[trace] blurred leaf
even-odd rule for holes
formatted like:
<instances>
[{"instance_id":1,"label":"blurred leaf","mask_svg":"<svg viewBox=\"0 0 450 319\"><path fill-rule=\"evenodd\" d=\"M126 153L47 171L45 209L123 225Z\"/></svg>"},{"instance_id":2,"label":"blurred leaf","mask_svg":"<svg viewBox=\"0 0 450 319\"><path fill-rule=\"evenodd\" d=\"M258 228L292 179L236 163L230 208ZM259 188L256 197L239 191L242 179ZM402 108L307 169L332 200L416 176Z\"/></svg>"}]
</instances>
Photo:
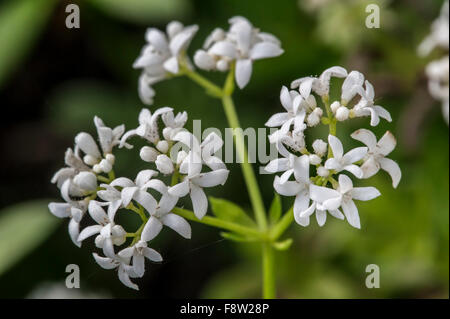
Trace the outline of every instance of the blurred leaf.
<instances>
[{"instance_id":1,"label":"blurred leaf","mask_svg":"<svg viewBox=\"0 0 450 319\"><path fill-rule=\"evenodd\" d=\"M289 238L283 241L274 242L272 245L274 248L280 251L283 251L288 250L291 246L293 242L293 239L291 238Z\"/></svg>"},{"instance_id":2,"label":"blurred leaf","mask_svg":"<svg viewBox=\"0 0 450 319\"><path fill-rule=\"evenodd\" d=\"M48 201L34 201L30 202L22 203L6 208L0 212L0 274L1 274L38 246L44 240L48 237L58 224L59 220L53 216L48 210Z\"/></svg>"},{"instance_id":3,"label":"blurred leaf","mask_svg":"<svg viewBox=\"0 0 450 319\"><path fill-rule=\"evenodd\" d=\"M246 237L238 234L227 232L221 232L220 235L226 239L237 242L253 242L259 240L256 238L250 237Z\"/></svg>"},{"instance_id":4,"label":"blurred leaf","mask_svg":"<svg viewBox=\"0 0 450 319\"><path fill-rule=\"evenodd\" d=\"M220 219L248 226L254 227L255 225L254 221L250 218L242 208L235 204L227 200L211 197L209 197L214 215Z\"/></svg>"},{"instance_id":5,"label":"blurred leaf","mask_svg":"<svg viewBox=\"0 0 450 319\"><path fill-rule=\"evenodd\" d=\"M4 2L0 7L0 87L8 75L12 72L14 67L25 57L39 34L42 30L56 2L55 0L15 0Z\"/></svg>"},{"instance_id":6,"label":"blurred leaf","mask_svg":"<svg viewBox=\"0 0 450 319\"><path fill-rule=\"evenodd\" d=\"M279 219L281 215L282 211L281 199L279 195L277 194L276 193L271 204L269 212L269 220L271 224L275 224Z\"/></svg>"},{"instance_id":7,"label":"blurred leaf","mask_svg":"<svg viewBox=\"0 0 450 319\"><path fill-rule=\"evenodd\" d=\"M90 0L90 2L105 12L119 18L132 22L144 24L148 24L155 21L163 21L177 17L178 18L185 16L190 10L190 3L185 0L126 0L128 1L120 0Z\"/></svg>"}]
</instances>

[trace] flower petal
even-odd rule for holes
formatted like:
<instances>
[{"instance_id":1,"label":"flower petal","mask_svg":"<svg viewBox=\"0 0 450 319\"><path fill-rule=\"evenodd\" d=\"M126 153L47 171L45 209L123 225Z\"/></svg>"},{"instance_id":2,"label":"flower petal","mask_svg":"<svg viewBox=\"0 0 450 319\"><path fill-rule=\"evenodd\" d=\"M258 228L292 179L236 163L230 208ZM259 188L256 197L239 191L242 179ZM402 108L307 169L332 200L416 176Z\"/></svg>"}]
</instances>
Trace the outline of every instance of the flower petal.
<instances>
[{"instance_id":1,"label":"flower petal","mask_svg":"<svg viewBox=\"0 0 450 319\"><path fill-rule=\"evenodd\" d=\"M186 178L186 180L169 188L168 191L168 193L172 195L180 198L186 196L189 192L189 182Z\"/></svg>"},{"instance_id":2,"label":"flower petal","mask_svg":"<svg viewBox=\"0 0 450 319\"><path fill-rule=\"evenodd\" d=\"M385 156L392 152L396 146L396 140L394 136L391 132L387 131L380 140L379 140L377 145L379 149L379 153Z\"/></svg>"},{"instance_id":3,"label":"flower petal","mask_svg":"<svg viewBox=\"0 0 450 319\"><path fill-rule=\"evenodd\" d=\"M325 201L333 198L337 198L341 197L341 194L337 191L333 189L312 184L310 186L310 198L315 201L319 203L321 203L325 202Z\"/></svg>"},{"instance_id":4,"label":"flower petal","mask_svg":"<svg viewBox=\"0 0 450 319\"><path fill-rule=\"evenodd\" d=\"M333 153L333 157L337 159L339 159L343 157L343 146L340 140L335 136L330 134L328 137L328 141Z\"/></svg>"},{"instance_id":5,"label":"flower petal","mask_svg":"<svg viewBox=\"0 0 450 319\"><path fill-rule=\"evenodd\" d=\"M363 143L367 146L370 151L374 150L377 143L377 140L375 134L369 130L365 129L359 129L351 134L352 138L359 141Z\"/></svg>"},{"instance_id":6,"label":"flower petal","mask_svg":"<svg viewBox=\"0 0 450 319\"><path fill-rule=\"evenodd\" d=\"M278 158L269 162L267 166L266 164L265 170L270 173L274 173L278 172L285 171L288 169L289 169L289 160L286 158Z\"/></svg>"},{"instance_id":7,"label":"flower petal","mask_svg":"<svg viewBox=\"0 0 450 319\"><path fill-rule=\"evenodd\" d=\"M154 213L156 209L157 203L153 196L150 194L144 191L137 191L134 196L134 198L138 203L142 205L149 214L153 214Z\"/></svg>"},{"instance_id":8,"label":"flower petal","mask_svg":"<svg viewBox=\"0 0 450 319\"><path fill-rule=\"evenodd\" d=\"M72 218L69 223L68 228L69 235L72 241L76 246L81 247L81 243L82 242L78 241L79 233L79 222Z\"/></svg>"},{"instance_id":9,"label":"flower petal","mask_svg":"<svg viewBox=\"0 0 450 319\"><path fill-rule=\"evenodd\" d=\"M133 270L138 277L143 277L143 276L145 272L145 260L144 256L139 254L135 254L133 257Z\"/></svg>"},{"instance_id":10,"label":"flower petal","mask_svg":"<svg viewBox=\"0 0 450 319\"><path fill-rule=\"evenodd\" d=\"M288 112L291 111L292 111L293 107L292 100L291 96L287 87L283 86L282 87L280 94L280 101L282 105Z\"/></svg>"},{"instance_id":11,"label":"flower petal","mask_svg":"<svg viewBox=\"0 0 450 319\"><path fill-rule=\"evenodd\" d=\"M51 213L55 216L59 218L63 218L70 217L71 215L71 205L67 203L57 203L53 202L49 204L48 207Z\"/></svg>"},{"instance_id":12,"label":"flower petal","mask_svg":"<svg viewBox=\"0 0 450 319\"><path fill-rule=\"evenodd\" d=\"M284 52L279 46L274 43L268 42L259 42L254 45L250 51L250 58L254 60L262 59L267 58L276 57L280 55Z\"/></svg>"},{"instance_id":13,"label":"flower petal","mask_svg":"<svg viewBox=\"0 0 450 319\"><path fill-rule=\"evenodd\" d=\"M237 60L236 65L236 75L235 73L236 82L241 90L242 89L248 84L248 83L251 77L252 71L252 61L249 59L245 59L241 60Z\"/></svg>"},{"instance_id":14,"label":"flower petal","mask_svg":"<svg viewBox=\"0 0 450 319\"><path fill-rule=\"evenodd\" d=\"M339 186L339 192L340 190L341 194L344 194L352 190L353 188L353 183L351 179L347 176L343 174L342 174L338 176Z\"/></svg>"},{"instance_id":15,"label":"flower petal","mask_svg":"<svg viewBox=\"0 0 450 319\"><path fill-rule=\"evenodd\" d=\"M212 187L225 184L229 174L229 170L225 169L220 169L213 171L199 174L197 177L192 178L192 182L201 187Z\"/></svg>"},{"instance_id":16,"label":"flower petal","mask_svg":"<svg viewBox=\"0 0 450 319\"><path fill-rule=\"evenodd\" d=\"M192 203L195 216L199 219L202 219L205 214L206 214L208 206L208 201L206 196L202 188L199 187L194 184L191 185L190 194Z\"/></svg>"},{"instance_id":17,"label":"flower petal","mask_svg":"<svg viewBox=\"0 0 450 319\"><path fill-rule=\"evenodd\" d=\"M234 45L231 43L227 41L220 41L216 43L209 49L209 51L208 52L215 55L228 57L234 60L237 56L237 51Z\"/></svg>"},{"instance_id":18,"label":"flower petal","mask_svg":"<svg viewBox=\"0 0 450 319\"><path fill-rule=\"evenodd\" d=\"M381 193L374 187L356 187L351 190L351 194L353 199L364 201L367 201L375 198L381 195Z\"/></svg>"},{"instance_id":19,"label":"flower petal","mask_svg":"<svg viewBox=\"0 0 450 319\"><path fill-rule=\"evenodd\" d=\"M175 214L169 213L161 218L161 222L166 226L172 229L182 236L183 237L189 239L191 238L191 227L189 223L182 217Z\"/></svg>"},{"instance_id":20,"label":"flower petal","mask_svg":"<svg viewBox=\"0 0 450 319\"><path fill-rule=\"evenodd\" d=\"M364 175L363 172L359 166L352 164L353 165L348 165L342 168L350 172L356 177L360 179L363 178Z\"/></svg>"},{"instance_id":21,"label":"flower petal","mask_svg":"<svg viewBox=\"0 0 450 319\"><path fill-rule=\"evenodd\" d=\"M83 229L79 235L77 241L80 242L81 242L87 238L99 233L102 229L103 227L100 225L91 225L93 226L89 226Z\"/></svg>"},{"instance_id":22,"label":"flower petal","mask_svg":"<svg viewBox=\"0 0 450 319\"><path fill-rule=\"evenodd\" d=\"M358 210L355 204L352 200L347 200L349 201L343 201L342 204L342 208L345 216L350 225L354 227L359 229L361 228L359 214L358 215Z\"/></svg>"},{"instance_id":23,"label":"flower petal","mask_svg":"<svg viewBox=\"0 0 450 319\"><path fill-rule=\"evenodd\" d=\"M290 117L290 115L286 112L281 112L283 113L279 113L273 114L265 124L265 126L270 127L278 127L285 123Z\"/></svg>"},{"instance_id":24,"label":"flower petal","mask_svg":"<svg viewBox=\"0 0 450 319\"><path fill-rule=\"evenodd\" d=\"M155 238L160 232L163 226L163 225L160 220L153 216L151 216L144 227L144 228L141 235L141 240L145 241L149 241Z\"/></svg>"},{"instance_id":25,"label":"flower petal","mask_svg":"<svg viewBox=\"0 0 450 319\"><path fill-rule=\"evenodd\" d=\"M281 183L280 178L279 176L276 176L274 180L273 186L274 186L276 192L284 196L294 196L298 194L303 188L303 185L295 181L288 181L284 183Z\"/></svg>"},{"instance_id":26,"label":"flower petal","mask_svg":"<svg viewBox=\"0 0 450 319\"><path fill-rule=\"evenodd\" d=\"M104 226L105 225L109 223L110 221L107 215L104 210L97 201L93 200L92 199L89 203L88 210L91 217L99 224Z\"/></svg>"},{"instance_id":27,"label":"flower petal","mask_svg":"<svg viewBox=\"0 0 450 319\"><path fill-rule=\"evenodd\" d=\"M319 226L321 227L325 224L327 215L326 211L322 210L316 210L316 219Z\"/></svg>"},{"instance_id":28,"label":"flower petal","mask_svg":"<svg viewBox=\"0 0 450 319\"><path fill-rule=\"evenodd\" d=\"M351 164L356 162L364 158L367 153L368 149L367 147L358 147L353 149L348 152L342 157L342 161L343 165Z\"/></svg>"},{"instance_id":29,"label":"flower petal","mask_svg":"<svg viewBox=\"0 0 450 319\"><path fill-rule=\"evenodd\" d=\"M119 262L113 259L112 258L99 256L97 253L93 253L93 256L98 265L104 269L106 269L108 270L116 268L119 264Z\"/></svg>"},{"instance_id":30,"label":"flower petal","mask_svg":"<svg viewBox=\"0 0 450 319\"><path fill-rule=\"evenodd\" d=\"M392 179L392 184L395 189L398 185L400 181L402 174L399 165L394 161L390 159L386 158L383 158L379 160L382 169L389 173Z\"/></svg>"},{"instance_id":31,"label":"flower petal","mask_svg":"<svg viewBox=\"0 0 450 319\"><path fill-rule=\"evenodd\" d=\"M144 247L143 250L143 256L154 262L161 262L163 259L160 253L153 249L148 247Z\"/></svg>"},{"instance_id":32,"label":"flower petal","mask_svg":"<svg viewBox=\"0 0 450 319\"><path fill-rule=\"evenodd\" d=\"M118 274L119 280L126 286L132 289L139 290L139 287L130 280L129 275L124 266L120 266L122 267L119 267Z\"/></svg>"}]
</instances>

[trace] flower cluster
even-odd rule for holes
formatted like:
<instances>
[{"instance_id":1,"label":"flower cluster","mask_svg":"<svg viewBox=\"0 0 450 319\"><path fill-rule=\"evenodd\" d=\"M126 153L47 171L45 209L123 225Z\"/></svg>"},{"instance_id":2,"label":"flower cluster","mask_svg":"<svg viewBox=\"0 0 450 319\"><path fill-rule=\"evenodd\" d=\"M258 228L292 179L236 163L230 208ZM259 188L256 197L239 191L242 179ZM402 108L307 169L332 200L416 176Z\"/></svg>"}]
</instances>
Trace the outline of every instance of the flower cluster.
<instances>
[{"instance_id":1,"label":"flower cluster","mask_svg":"<svg viewBox=\"0 0 450 319\"><path fill-rule=\"evenodd\" d=\"M306 77L293 81L290 90L286 87L281 88L280 101L286 112L274 114L265 125L269 127L280 127L269 138L270 142L275 145L282 157L271 161L265 168L269 173L283 173L275 177L274 186L277 193L286 196L295 196L293 211L296 222L303 226L309 225L311 215L315 212L317 221L320 226L324 225L328 213L339 219L346 219L352 227L360 228L360 219L354 200L370 200L380 195L379 191L373 187L353 187L353 182L344 172L349 173L358 179L366 179L377 173L381 168L389 173L392 179L393 187L397 187L401 177L401 172L397 163L386 157L395 148L396 140L388 130L379 141L370 130L360 129L351 134L352 138L361 142L365 145L345 152L342 143L336 135L336 123L359 117L370 117L370 125L376 126L381 118L391 121L390 113L382 107L374 104L375 91L370 82L364 79L364 75L357 71L348 72L342 67L335 66L326 70L318 77ZM320 139L314 140L311 152L306 145L304 132L309 127L317 126L320 122L331 127L327 142ZM339 101L331 101L329 94L331 77L344 78ZM315 174L311 176L311 167L314 167Z\"/></svg>"},{"instance_id":2,"label":"flower cluster","mask_svg":"<svg viewBox=\"0 0 450 319\"><path fill-rule=\"evenodd\" d=\"M154 262L162 261L161 255L147 244L161 232L164 226L170 228L185 238L191 238L191 228L186 219L172 212L180 199L190 193L195 214L200 219L206 214L208 203L203 188L225 184L229 172L222 161L214 155L222 146L223 142L217 134L210 134L200 143L195 136L183 128L187 120L187 112L182 112L175 115L172 108L164 107L151 112L144 108L139 115L139 126L125 133L124 124L113 129L106 127L101 119L95 117L94 121L97 128L100 149L93 137L87 133L81 133L76 136L74 150L68 148L65 158L66 167L62 168L54 175L52 182L57 184L64 202L48 204L50 212L59 218L70 217L69 233L73 242L80 247L83 241L95 235L95 245L103 252L93 254L96 261L103 269L117 269L119 278L123 284L136 290L138 286L129 278L139 278L144 275L146 258ZM115 158L113 151L115 147L134 148L128 142L134 135L144 139L148 145L141 147L140 156L142 160L153 165L155 169L145 169L139 172L134 180L124 177L116 178L113 169ZM125 213L136 212L143 222L135 232L128 232L116 222L116 215L121 209ZM85 215L89 215L94 224L84 227L80 232L80 223L86 224ZM162 179L171 174L171 184L166 184ZM159 127L161 121L164 125L161 131ZM207 172L202 172L206 166Z\"/></svg>"},{"instance_id":3,"label":"flower cluster","mask_svg":"<svg viewBox=\"0 0 450 319\"><path fill-rule=\"evenodd\" d=\"M195 65L201 69L206 70L228 71L235 65L235 76L236 82L241 89L249 83L252 72L253 61L261 59L279 56L283 53L280 42L274 35L260 31L251 24L246 18L237 16L229 19L230 27L228 31L217 27L207 38L202 49L197 51L194 56ZM143 48L141 54L134 63L134 68L143 70L139 80L138 90L141 100L146 104L153 104L155 92L151 85L171 77L183 75L194 68L186 52L191 41L198 30L198 25L184 27L179 21L173 21L167 25L165 33L155 28L149 28L145 36L147 43Z\"/></svg>"},{"instance_id":4,"label":"flower cluster","mask_svg":"<svg viewBox=\"0 0 450 319\"><path fill-rule=\"evenodd\" d=\"M426 68L426 74L428 78L428 86L430 94L436 99L442 102L442 111L445 119L449 124L449 57L448 53L449 49L449 2L445 1L441 10L441 14L433 23L431 27L431 33L423 40L418 49L419 54L422 56L428 56L435 48L439 48L446 53L442 58L430 62Z\"/></svg>"}]
</instances>

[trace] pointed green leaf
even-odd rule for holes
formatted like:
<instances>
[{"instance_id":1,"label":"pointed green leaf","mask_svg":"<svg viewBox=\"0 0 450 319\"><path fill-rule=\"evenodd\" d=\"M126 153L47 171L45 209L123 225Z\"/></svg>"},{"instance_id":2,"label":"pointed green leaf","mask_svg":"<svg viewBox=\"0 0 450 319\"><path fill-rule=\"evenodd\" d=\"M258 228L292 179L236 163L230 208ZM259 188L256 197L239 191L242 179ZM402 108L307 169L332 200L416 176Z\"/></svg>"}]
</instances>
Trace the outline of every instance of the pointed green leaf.
<instances>
[{"instance_id":1,"label":"pointed green leaf","mask_svg":"<svg viewBox=\"0 0 450 319\"><path fill-rule=\"evenodd\" d=\"M252 237L248 237L233 233L229 232L221 232L220 235L224 238L232 241L239 242L252 242L257 241L257 238Z\"/></svg>"},{"instance_id":2,"label":"pointed green leaf","mask_svg":"<svg viewBox=\"0 0 450 319\"><path fill-rule=\"evenodd\" d=\"M246 213L241 207L227 200L212 197L208 197L211 203L211 208L214 215L218 218L227 221L232 222L243 225L252 227L256 226L254 222Z\"/></svg>"},{"instance_id":3,"label":"pointed green leaf","mask_svg":"<svg viewBox=\"0 0 450 319\"><path fill-rule=\"evenodd\" d=\"M48 201L32 201L14 205L6 208L0 211L0 275L43 242L49 236L61 220L53 216L48 209Z\"/></svg>"},{"instance_id":4,"label":"pointed green leaf","mask_svg":"<svg viewBox=\"0 0 450 319\"><path fill-rule=\"evenodd\" d=\"M279 219L281 215L282 211L281 199L279 195L277 194L275 194L272 202L270 207L269 214L269 220L272 225L276 223Z\"/></svg>"},{"instance_id":5,"label":"pointed green leaf","mask_svg":"<svg viewBox=\"0 0 450 319\"><path fill-rule=\"evenodd\" d=\"M276 242L272 244L274 248L280 251L284 251L288 249L289 249L293 242L293 240L294 239L290 238L283 241Z\"/></svg>"}]
</instances>

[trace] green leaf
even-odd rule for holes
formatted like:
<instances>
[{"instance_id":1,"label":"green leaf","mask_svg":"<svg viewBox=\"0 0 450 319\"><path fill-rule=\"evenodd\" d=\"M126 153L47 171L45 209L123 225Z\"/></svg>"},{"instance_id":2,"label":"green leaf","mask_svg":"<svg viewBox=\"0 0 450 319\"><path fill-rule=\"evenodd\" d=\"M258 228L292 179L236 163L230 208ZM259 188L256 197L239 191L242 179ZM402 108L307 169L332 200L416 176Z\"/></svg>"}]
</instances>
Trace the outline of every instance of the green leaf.
<instances>
[{"instance_id":1,"label":"green leaf","mask_svg":"<svg viewBox=\"0 0 450 319\"><path fill-rule=\"evenodd\" d=\"M180 18L185 16L192 10L189 2L185 0L103 0L90 0L91 3L95 5L101 10L115 17L131 22L148 25L150 21L152 23L164 21L175 18Z\"/></svg>"},{"instance_id":2,"label":"green leaf","mask_svg":"<svg viewBox=\"0 0 450 319\"><path fill-rule=\"evenodd\" d=\"M269 212L269 220L272 225L276 223L279 219L281 215L282 211L281 199L279 195L277 194L276 193L271 204Z\"/></svg>"},{"instance_id":3,"label":"green leaf","mask_svg":"<svg viewBox=\"0 0 450 319\"><path fill-rule=\"evenodd\" d=\"M280 251L284 251L289 249L293 242L293 240L294 239L290 238L283 241L275 242L272 245L274 248Z\"/></svg>"},{"instance_id":4,"label":"green leaf","mask_svg":"<svg viewBox=\"0 0 450 319\"><path fill-rule=\"evenodd\" d=\"M26 56L38 36L41 32L52 11L56 2L55 0L12 0L3 3L0 8L0 87L7 77L13 70Z\"/></svg>"},{"instance_id":5,"label":"green leaf","mask_svg":"<svg viewBox=\"0 0 450 319\"><path fill-rule=\"evenodd\" d=\"M0 211L0 275L43 242L53 231L56 227L60 220L52 215L48 209L48 201L32 201L14 205L6 208Z\"/></svg>"},{"instance_id":6,"label":"green leaf","mask_svg":"<svg viewBox=\"0 0 450 319\"><path fill-rule=\"evenodd\" d=\"M257 238L252 237L248 237L233 233L229 232L221 232L220 235L224 238L232 241L239 242L254 242L258 240Z\"/></svg>"},{"instance_id":7,"label":"green leaf","mask_svg":"<svg viewBox=\"0 0 450 319\"><path fill-rule=\"evenodd\" d=\"M209 197L213 214L219 219L243 225L252 227L256 226L254 222L246 213L241 207L227 200L211 197Z\"/></svg>"}]
</instances>

